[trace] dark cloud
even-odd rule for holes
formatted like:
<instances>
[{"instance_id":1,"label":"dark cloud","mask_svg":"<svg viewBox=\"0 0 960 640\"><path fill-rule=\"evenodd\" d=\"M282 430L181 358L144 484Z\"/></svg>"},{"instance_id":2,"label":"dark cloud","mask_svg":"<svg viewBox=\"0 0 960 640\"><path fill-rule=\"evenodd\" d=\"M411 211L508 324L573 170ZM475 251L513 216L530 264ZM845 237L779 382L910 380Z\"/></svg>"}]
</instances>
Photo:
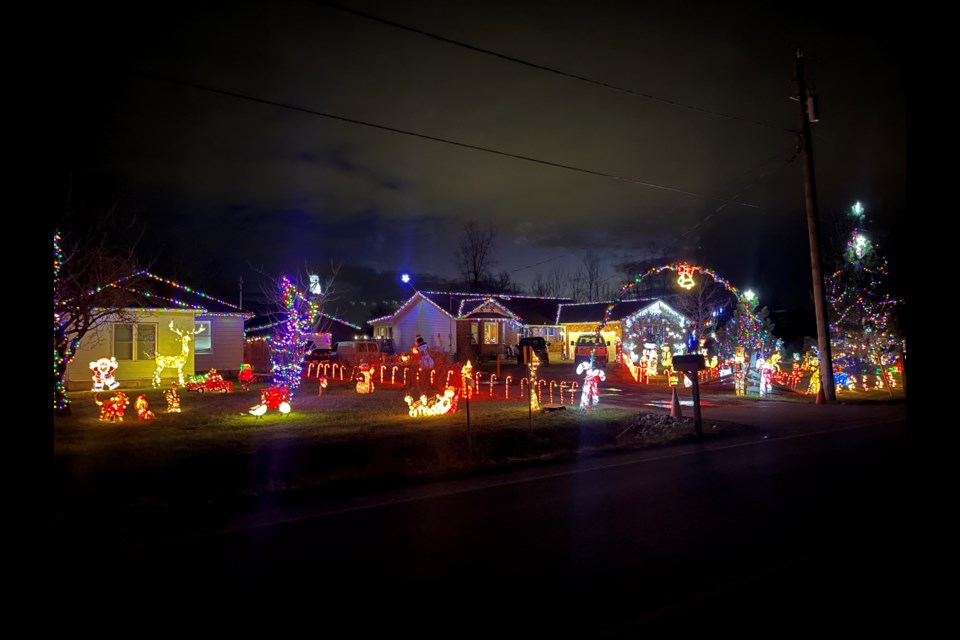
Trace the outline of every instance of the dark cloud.
<instances>
[{"instance_id":1,"label":"dark cloud","mask_svg":"<svg viewBox=\"0 0 960 640\"><path fill-rule=\"evenodd\" d=\"M456 276L452 256L458 231L468 218L497 227L496 266L523 282L558 265L572 266L588 248L603 251L607 276L614 282L616 263L645 254L652 240L671 254L711 264L739 286L753 287L786 304L809 306L810 273L800 161L787 162L795 153L794 49L805 47L809 80L820 96L822 121L816 124L814 141L820 208L840 212L858 199L867 206L879 231L896 241L905 209L905 92L902 53L880 11L799 10L767 3L495 2L351 2L351 7L491 50L644 94L649 100L458 47L311 2L282 3L138 3L136 11L87 5L65 15L64 106L61 168L97 194L113 194L148 227L149 247L163 256L162 263L203 285L227 290L254 265L268 273L340 261L371 272L355 278L371 298L390 299L394 281L375 294L377 282L405 270L441 278ZM137 76L130 69L412 133L420 137ZM500 152L495 154L426 138L441 138Z\"/></svg>"}]
</instances>

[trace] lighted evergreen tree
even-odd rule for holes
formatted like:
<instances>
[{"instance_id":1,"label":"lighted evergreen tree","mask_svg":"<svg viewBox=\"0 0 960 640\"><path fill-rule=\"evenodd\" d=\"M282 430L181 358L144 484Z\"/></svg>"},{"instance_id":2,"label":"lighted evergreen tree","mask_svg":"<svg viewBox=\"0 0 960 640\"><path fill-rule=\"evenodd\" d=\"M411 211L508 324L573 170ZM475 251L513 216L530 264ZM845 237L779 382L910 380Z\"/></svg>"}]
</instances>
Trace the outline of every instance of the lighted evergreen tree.
<instances>
[{"instance_id":1,"label":"lighted evergreen tree","mask_svg":"<svg viewBox=\"0 0 960 640\"><path fill-rule=\"evenodd\" d=\"M892 315L899 301L890 295L884 281L888 273L888 260L878 250L877 245L868 238L861 228L863 209L858 202L850 211L854 225L848 235L837 270L827 278L827 297L829 305L832 358L836 370L856 375L881 374L882 368L894 362L899 340L892 330ZM882 383L887 384L886 376L881 375Z\"/></svg>"},{"instance_id":2,"label":"lighted evergreen tree","mask_svg":"<svg viewBox=\"0 0 960 640\"><path fill-rule=\"evenodd\" d=\"M283 386L288 388L292 397L299 386L302 373L301 369L306 343L304 336L314 329L320 316L320 305L299 292L296 286L285 274L278 279L278 294L281 311L281 319L274 329L274 334L269 338L274 382L277 386Z\"/></svg>"}]
</instances>

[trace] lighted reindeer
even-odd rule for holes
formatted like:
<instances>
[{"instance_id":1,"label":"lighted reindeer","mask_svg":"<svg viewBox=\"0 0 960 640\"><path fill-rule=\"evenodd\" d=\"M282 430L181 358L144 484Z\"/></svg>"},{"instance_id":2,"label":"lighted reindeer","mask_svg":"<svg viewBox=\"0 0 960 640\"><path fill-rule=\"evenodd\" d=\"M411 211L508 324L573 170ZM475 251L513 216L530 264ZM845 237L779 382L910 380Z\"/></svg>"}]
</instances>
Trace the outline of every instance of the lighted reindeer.
<instances>
[{"instance_id":1,"label":"lighted reindeer","mask_svg":"<svg viewBox=\"0 0 960 640\"><path fill-rule=\"evenodd\" d=\"M174 368L178 369L179 385L184 386L184 379L183 368L189 354L189 349L188 342L196 335L205 331L205 325L200 325L199 328L192 331L186 331L176 328L171 319L169 326L172 332L178 335L181 339L182 349L180 355L162 355L156 352L156 369L154 374L153 383L154 388L161 385L161 374L165 368Z\"/></svg>"}]
</instances>

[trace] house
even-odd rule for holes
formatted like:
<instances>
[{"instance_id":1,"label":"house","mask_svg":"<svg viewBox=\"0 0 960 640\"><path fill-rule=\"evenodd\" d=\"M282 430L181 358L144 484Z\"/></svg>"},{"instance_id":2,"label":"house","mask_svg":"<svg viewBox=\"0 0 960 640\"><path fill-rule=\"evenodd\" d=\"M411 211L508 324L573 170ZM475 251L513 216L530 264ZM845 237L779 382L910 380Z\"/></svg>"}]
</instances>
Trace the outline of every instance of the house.
<instances>
[{"instance_id":1,"label":"house","mask_svg":"<svg viewBox=\"0 0 960 640\"><path fill-rule=\"evenodd\" d=\"M116 369L111 373L121 387L151 386L156 374L160 373L161 385L166 386L184 376L205 373L214 367L226 377L237 374L243 361L243 320L254 315L234 305L168 279L144 271L106 286L122 287L132 292L139 303L109 315L84 336L66 372L67 389L91 389L93 374L90 364L98 361L116 359Z\"/></svg>"},{"instance_id":2,"label":"house","mask_svg":"<svg viewBox=\"0 0 960 640\"><path fill-rule=\"evenodd\" d=\"M674 354L683 348L686 328L691 324L689 320L660 298L645 298L636 300L560 304L555 322L565 334L565 346L569 348L570 343L583 334L595 334L599 326L601 335L611 346L620 345L638 361L643 348L642 340L648 336L661 347L665 343L670 344ZM616 354L619 360L620 348Z\"/></svg>"},{"instance_id":3,"label":"house","mask_svg":"<svg viewBox=\"0 0 960 640\"><path fill-rule=\"evenodd\" d=\"M273 328L282 321L278 313L267 313L248 320L244 332L244 362L250 363L255 373L270 373L272 369L271 354L268 339L273 333ZM312 348L330 348L336 342L352 340L365 332L364 328L321 312L316 332L305 336L305 340L313 342Z\"/></svg>"},{"instance_id":4,"label":"house","mask_svg":"<svg viewBox=\"0 0 960 640\"><path fill-rule=\"evenodd\" d=\"M409 351L419 334L434 351L448 354L458 361L487 359L506 355L508 347L515 347L521 336L542 335L557 343L563 342L556 321L558 304L574 302L568 298L551 298L506 294L464 293L425 291L417 291L393 314L368 321L376 339L392 339L397 352Z\"/></svg>"}]
</instances>

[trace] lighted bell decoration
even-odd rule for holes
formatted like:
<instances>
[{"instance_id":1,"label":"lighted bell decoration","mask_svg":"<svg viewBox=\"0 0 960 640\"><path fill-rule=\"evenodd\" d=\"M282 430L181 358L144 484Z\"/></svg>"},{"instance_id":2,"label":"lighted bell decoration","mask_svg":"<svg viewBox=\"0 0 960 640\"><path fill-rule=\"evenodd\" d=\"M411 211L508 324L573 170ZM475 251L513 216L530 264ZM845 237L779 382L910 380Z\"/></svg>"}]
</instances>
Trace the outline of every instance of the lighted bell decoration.
<instances>
[{"instance_id":1,"label":"lighted bell decoration","mask_svg":"<svg viewBox=\"0 0 960 640\"><path fill-rule=\"evenodd\" d=\"M680 264L677 268L678 277L677 284L681 287L689 290L694 287L695 283L693 279L694 266L687 264Z\"/></svg>"}]
</instances>

